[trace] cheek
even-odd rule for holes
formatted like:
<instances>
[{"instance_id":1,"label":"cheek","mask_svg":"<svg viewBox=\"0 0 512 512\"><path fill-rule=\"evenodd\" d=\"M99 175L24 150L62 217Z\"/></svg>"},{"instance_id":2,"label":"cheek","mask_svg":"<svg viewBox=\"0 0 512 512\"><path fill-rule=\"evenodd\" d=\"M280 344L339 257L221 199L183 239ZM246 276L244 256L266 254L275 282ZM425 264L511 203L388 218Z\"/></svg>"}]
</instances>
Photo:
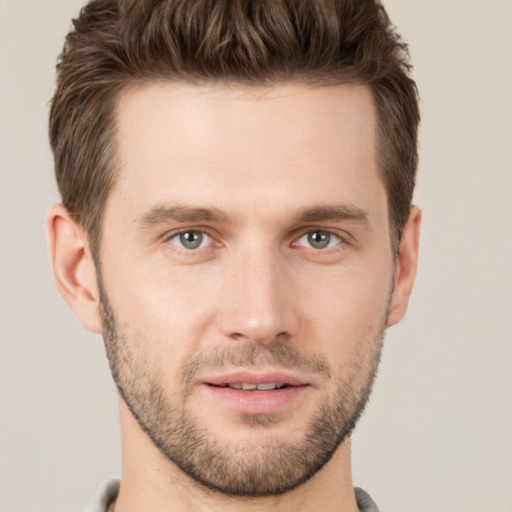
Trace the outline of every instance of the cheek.
<instances>
[{"instance_id":1,"label":"cheek","mask_svg":"<svg viewBox=\"0 0 512 512\"><path fill-rule=\"evenodd\" d=\"M126 337L135 356L140 361L144 360L149 368L160 369L164 380L171 382L175 375L198 349L205 336L205 330L211 323L215 313L214 307L213 287L205 285L202 279L190 272L172 272L162 266L141 270L139 265L130 265L123 261L104 276L109 278L105 285L121 331Z\"/></svg>"},{"instance_id":2,"label":"cheek","mask_svg":"<svg viewBox=\"0 0 512 512\"><path fill-rule=\"evenodd\" d=\"M379 337L384 324L388 305L392 274L388 268L383 268L382 264L372 269L367 267L363 270L352 269L345 271L341 270L330 276L329 280L324 280L321 287L309 287L308 293L304 293L302 307L308 328L314 338L323 348L325 352L342 361L348 359L366 345L370 346L375 338Z\"/></svg>"}]
</instances>

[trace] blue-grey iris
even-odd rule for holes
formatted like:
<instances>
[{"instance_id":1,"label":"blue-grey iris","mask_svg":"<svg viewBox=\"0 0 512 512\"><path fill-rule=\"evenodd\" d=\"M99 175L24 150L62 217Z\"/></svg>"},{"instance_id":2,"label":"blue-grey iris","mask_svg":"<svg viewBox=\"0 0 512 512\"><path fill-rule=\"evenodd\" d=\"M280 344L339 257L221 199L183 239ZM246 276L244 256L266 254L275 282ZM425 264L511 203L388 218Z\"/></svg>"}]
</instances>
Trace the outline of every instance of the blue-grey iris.
<instances>
[{"instance_id":1,"label":"blue-grey iris","mask_svg":"<svg viewBox=\"0 0 512 512\"><path fill-rule=\"evenodd\" d=\"M328 247L330 243L331 239L331 234L327 232L321 231L315 231L308 234L308 241L311 246L316 249L322 249Z\"/></svg>"},{"instance_id":2,"label":"blue-grey iris","mask_svg":"<svg viewBox=\"0 0 512 512\"><path fill-rule=\"evenodd\" d=\"M189 231L180 234L179 237L180 242L184 248L191 249L196 249L200 247L203 241L204 236L201 232L197 231Z\"/></svg>"}]
</instances>

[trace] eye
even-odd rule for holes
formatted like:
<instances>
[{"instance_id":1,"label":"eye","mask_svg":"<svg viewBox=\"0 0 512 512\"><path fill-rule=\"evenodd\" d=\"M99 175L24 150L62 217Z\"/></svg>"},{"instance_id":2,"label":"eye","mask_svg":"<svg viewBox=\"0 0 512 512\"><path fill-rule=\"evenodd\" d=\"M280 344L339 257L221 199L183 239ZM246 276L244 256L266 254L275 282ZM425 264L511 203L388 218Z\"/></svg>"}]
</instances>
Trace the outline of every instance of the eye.
<instances>
[{"instance_id":1,"label":"eye","mask_svg":"<svg viewBox=\"0 0 512 512\"><path fill-rule=\"evenodd\" d=\"M341 243L341 238L337 235L328 231L316 230L305 233L296 243L297 245L309 247L319 250L331 248L336 246Z\"/></svg>"},{"instance_id":2,"label":"eye","mask_svg":"<svg viewBox=\"0 0 512 512\"><path fill-rule=\"evenodd\" d=\"M209 235L201 231L190 230L181 232L174 235L169 238L170 242L180 248L189 250L193 250L202 248L206 247L211 243L212 239Z\"/></svg>"}]
</instances>

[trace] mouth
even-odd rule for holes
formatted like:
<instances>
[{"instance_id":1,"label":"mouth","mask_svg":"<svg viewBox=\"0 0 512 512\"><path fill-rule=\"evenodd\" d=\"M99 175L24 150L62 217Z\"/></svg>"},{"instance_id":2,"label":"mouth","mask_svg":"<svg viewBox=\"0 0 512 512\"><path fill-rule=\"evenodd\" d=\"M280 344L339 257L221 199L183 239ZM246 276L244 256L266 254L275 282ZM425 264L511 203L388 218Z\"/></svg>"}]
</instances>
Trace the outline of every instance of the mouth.
<instances>
[{"instance_id":1,"label":"mouth","mask_svg":"<svg viewBox=\"0 0 512 512\"><path fill-rule=\"evenodd\" d=\"M282 411L299 404L299 397L303 397L311 385L307 380L295 375L278 372L270 372L257 374L244 372L240 372L232 374L205 379L203 387L217 407L223 407L247 414L270 414Z\"/></svg>"},{"instance_id":2,"label":"mouth","mask_svg":"<svg viewBox=\"0 0 512 512\"><path fill-rule=\"evenodd\" d=\"M219 385L208 383L207 384L214 387L225 388L229 388L237 390L250 391L268 391L287 388L293 386L288 384L268 383L259 383L255 384L251 383L247 383L239 383L221 384Z\"/></svg>"}]
</instances>

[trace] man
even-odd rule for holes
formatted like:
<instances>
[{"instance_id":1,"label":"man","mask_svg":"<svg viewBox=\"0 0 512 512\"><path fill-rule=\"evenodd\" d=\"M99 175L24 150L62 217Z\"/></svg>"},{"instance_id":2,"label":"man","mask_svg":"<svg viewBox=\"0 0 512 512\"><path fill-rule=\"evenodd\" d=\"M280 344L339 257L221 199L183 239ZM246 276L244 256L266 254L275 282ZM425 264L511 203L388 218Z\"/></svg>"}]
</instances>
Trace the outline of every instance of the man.
<instances>
[{"instance_id":1,"label":"man","mask_svg":"<svg viewBox=\"0 0 512 512\"><path fill-rule=\"evenodd\" d=\"M54 274L61 294L87 329L102 334L119 396L123 461L121 481L106 482L87 511L215 511L219 510L332 511L378 510L367 493L351 486L350 435L368 399L378 364L385 330L404 316L416 271L421 212L411 204L417 161L416 140L419 117L415 87L408 75L405 46L393 30L383 8L373 0L231 0L93 0L81 11L59 60L57 89L51 107L50 134L62 204L49 209L47 223Z\"/></svg>"}]
</instances>

